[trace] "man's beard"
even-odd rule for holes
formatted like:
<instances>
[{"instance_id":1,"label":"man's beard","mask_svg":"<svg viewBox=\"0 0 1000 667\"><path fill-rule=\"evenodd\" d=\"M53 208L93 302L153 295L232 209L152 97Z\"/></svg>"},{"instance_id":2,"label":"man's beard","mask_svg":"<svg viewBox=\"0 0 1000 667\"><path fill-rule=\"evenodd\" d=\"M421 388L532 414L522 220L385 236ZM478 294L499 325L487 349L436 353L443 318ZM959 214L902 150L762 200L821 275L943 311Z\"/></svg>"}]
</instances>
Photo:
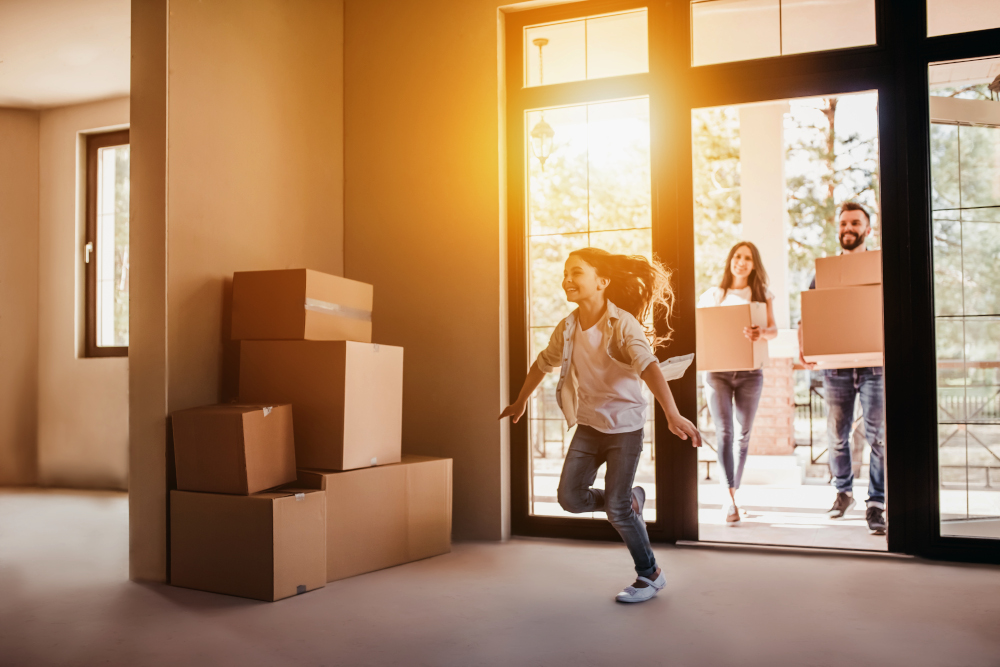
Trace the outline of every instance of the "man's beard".
<instances>
[{"instance_id":1,"label":"man's beard","mask_svg":"<svg viewBox=\"0 0 1000 667\"><path fill-rule=\"evenodd\" d=\"M848 231L841 233L839 239L841 247L845 250L853 250L861 246L865 242L865 237ZM849 244L846 237L853 237L853 241Z\"/></svg>"}]
</instances>

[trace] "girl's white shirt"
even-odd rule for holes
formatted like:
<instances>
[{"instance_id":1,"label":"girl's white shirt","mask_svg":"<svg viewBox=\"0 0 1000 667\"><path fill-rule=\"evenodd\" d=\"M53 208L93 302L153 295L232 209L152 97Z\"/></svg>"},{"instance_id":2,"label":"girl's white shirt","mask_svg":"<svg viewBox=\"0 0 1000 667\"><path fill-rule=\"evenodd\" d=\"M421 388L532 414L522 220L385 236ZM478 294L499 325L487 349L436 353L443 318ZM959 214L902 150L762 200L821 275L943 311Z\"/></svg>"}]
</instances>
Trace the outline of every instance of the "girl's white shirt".
<instances>
[{"instance_id":1,"label":"girl's white shirt","mask_svg":"<svg viewBox=\"0 0 1000 667\"><path fill-rule=\"evenodd\" d=\"M627 371L631 371L637 380L641 380L640 375L650 363L658 363L641 325L629 312L620 309L609 300L605 317L593 328L602 332L601 347L612 362ZM578 310L574 310L556 326L545 349L539 353L536 362L538 369L545 373L560 367L560 373L556 391L556 400L566 419L569 428L577 424L578 393L579 385L574 350L578 325Z\"/></svg>"},{"instance_id":2,"label":"girl's white shirt","mask_svg":"<svg viewBox=\"0 0 1000 667\"><path fill-rule=\"evenodd\" d=\"M752 291L749 285L740 289L728 289L723 296L723 290L719 287L713 287L705 291L701 296L697 304L697 308L709 307L739 305L747 304L752 302ZM772 292L768 289L766 292L766 298L769 302L775 298Z\"/></svg>"},{"instance_id":3,"label":"girl's white shirt","mask_svg":"<svg viewBox=\"0 0 1000 667\"><path fill-rule=\"evenodd\" d=\"M576 330L572 356L578 384L577 422L608 434L633 432L645 426L647 404L642 394L640 378L632 368L611 358L603 344L607 313L594 326L585 330L578 326Z\"/></svg>"}]
</instances>

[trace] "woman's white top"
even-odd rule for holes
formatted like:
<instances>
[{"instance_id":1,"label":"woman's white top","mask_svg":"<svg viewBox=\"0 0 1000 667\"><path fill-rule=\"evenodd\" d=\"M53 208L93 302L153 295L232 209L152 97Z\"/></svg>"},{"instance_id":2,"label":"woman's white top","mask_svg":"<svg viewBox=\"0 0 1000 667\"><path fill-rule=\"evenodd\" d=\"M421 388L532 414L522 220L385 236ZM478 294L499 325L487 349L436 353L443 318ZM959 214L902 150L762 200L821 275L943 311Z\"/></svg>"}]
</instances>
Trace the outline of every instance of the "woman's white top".
<instances>
[{"instance_id":1,"label":"woman's white top","mask_svg":"<svg viewBox=\"0 0 1000 667\"><path fill-rule=\"evenodd\" d=\"M713 287L705 291L701 296L697 304L698 308L707 307L742 305L751 303L752 299L752 291L749 285L740 289L728 289L724 296L722 288L717 287ZM766 293L766 299L770 301L774 299L774 294L767 290Z\"/></svg>"},{"instance_id":2,"label":"woman's white top","mask_svg":"<svg viewBox=\"0 0 1000 667\"><path fill-rule=\"evenodd\" d=\"M614 360L603 346L604 317L598 323L586 330L578 327L575 333L572 355L578 384L577 422L607 434L631 432L645 427L647 402L642 394L641 379L631 367Z\"/></svg>"}]
</instances>

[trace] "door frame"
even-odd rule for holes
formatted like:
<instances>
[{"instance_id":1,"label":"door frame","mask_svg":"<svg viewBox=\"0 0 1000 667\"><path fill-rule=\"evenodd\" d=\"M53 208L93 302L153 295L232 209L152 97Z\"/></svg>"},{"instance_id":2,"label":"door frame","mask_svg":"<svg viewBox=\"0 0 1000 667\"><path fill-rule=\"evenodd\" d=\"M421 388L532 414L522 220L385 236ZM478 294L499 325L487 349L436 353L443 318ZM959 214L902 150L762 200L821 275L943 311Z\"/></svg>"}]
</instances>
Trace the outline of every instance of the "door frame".
<instances>
[{"instance_id":1,"label":"door frame","mask_svg":"<svg viewBox=\"0 0 1000 667\"><path fill-rule=\"evenodd\" d=\"M908 0L876 0L876 45L694 67L690 63L690 1L588 0L504 14L506 77L507 188L510 370L510 398L515 399L528 368L526 313L523 113L526 109L641 95L650 96L653 252L673 270L676 295L674 333L668 356L695 352L695 299L691 113L692 109L875 90L879 97L879 144L885 338L894 342L885 352L886 432L900 446L887 453L886 482L894 501L887 504L888 551L951 560L1000 562L1000 540L946 537L940 535L937 447L937 410L930 211L930 125L927 66L933 62L1000 55L1000 29L927 38L925 3ZM648 8L650 73L526 89L522 88L522 27L641 7ZM670 433L661 409L655 409L657 520L647 525L652 541L698 540L697 451ZM530 465L527 420L511 425L511 510L513 534L594 539L620 539L607 521L529 515ZM671 384L680 412L692 420L697 412L696 377L690 373Z\"/></svg>"}]
</instances>

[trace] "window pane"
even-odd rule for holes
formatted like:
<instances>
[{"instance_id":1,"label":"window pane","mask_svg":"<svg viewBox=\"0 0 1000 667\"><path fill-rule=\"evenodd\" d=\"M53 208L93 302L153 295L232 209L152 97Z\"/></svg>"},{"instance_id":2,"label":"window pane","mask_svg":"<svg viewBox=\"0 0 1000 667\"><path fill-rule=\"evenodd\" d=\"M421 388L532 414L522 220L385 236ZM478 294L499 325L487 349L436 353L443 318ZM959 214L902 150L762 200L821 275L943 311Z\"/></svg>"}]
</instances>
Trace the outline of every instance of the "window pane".
<instances>
[{"instance_id":1,"label":"window pane","mask_svg":"<svg viewBox=\"0 0 1000 667\"><path fill-rule=\"evenodd\" d=\"M1000 27L1000 4L995 0L927 0L927 14L928 36L959 33Z\"/></svg>"},{"instance_id":2,"label":"window pane","mask_svg":"<svg viewBox=\"0 0 1000 667\"><path fill-rule=\"evenodd\" d=\"M648 48L647 11L643 10L525 28L525 85L529 87L648 72Z\"/></svg>"},{"instance_id":3,"label":"window pane","mask_svg":"<svg viewBox=\"0 0 1000 667\"><path fill-rule=\"evenodd\" d=\"M615 253L651 255L649 141L649 99L643 98L526 112L527 207L528 235L526 239L530 362L547 344L554 326L573 309L561 287L565 262L571 251L593 245ZM548 374L529 402L527 415L531 459L530 504L532 515L572 516L559 506L556 495L560 471L574 431L568 429L555 399L558 371ZM646 520L655 520L655 468L652 449L654 411L648 409L643 452L635 479L647 489ZM584 518L605 518L604 512L594 512ZM602 487L603 471L598 471L597 489ZM653 400L650 392L643 392L649 402Z\"/></svg>"},{"instance_id":4,"label":"window pane","mask_svg":"<svg viewBox=\"0 0 1000 667\"><path fill-rule=\"evenodd\" d=\"M875 9L873 0L781 0L782 55L861 46L876 44Z\"/></svg>"},{"instance_id":5,"label":"window pane","mask_svg":"<svg viewBox=\"0 0 1000 667\"><path fill-rule=\"evenodd\" d=\"M567 23L553 24L525 29L526 71L526 86L548 85L586 79L586 22L581 20Z\"/></svg>"},{"instance_id":6,"label":"window pane","mask_svg":"<svg viewBox=\"0 0 1000 667\"><path fill-rule=\"evenodd\" d=\"M692 0L691 12L693 53L692 62L694 66L876 44L874 0Z\"/></svg>"},{"instance_id":7,"label":"window pane","mask_svg":"<svg viewBox=\"0 0 1000 667\"><path fill-rule=\"evenodd\" d=\"M587 78L590 79L646 72L648 71L648 46L647 15L646 11L642 11L587 20Z\"/></svg>"},{"instance_id":8,"label":"window pane","mask_svg":"<svg viewBox=\"0 0 1000 667\"><path fill-rule=\"evenodd\" d=\"M961 206L965 208L1000 206L1000 127L976 127L962 126L959 130L961 181Z\"/></svg>"},{"instance_id":9,"label":"window pane","mask_svg":"<svg viewBox=\"0 0 1000 667\"><path fill-rule=\"evenodd\" d=\"M651 187L649 144L649 107L647 98L588 106L589 174L590 230L646 228L651 226Z\"/></svg>"},{"instance_id":10,"label":"window pane","mask_svg":"<svg viewBox=\"0 0 1000 667\"><path fill-rule=\"evenodd\" d=\"M781 55L780 14L779 0L711 0L692 4L692 22L693 66L776 56Z\"/></svg>"},{"instance_id":11,"label":"window pane","mask_svg":"<svg viewBox=\"0 0 1000 667\"><path fill-rule=\"evenodd\" d=\"M129 310L128 293L129 263L129 145L98 149L96 268L96 337L98 347L128 346L128 330Z\"/></svg>"},{"instance_id":12,"label":"window pane","mask_svg":"<svg viewBox=\"0 0 1000 667\"><path fill-rule=\"evenodd\" d=\"M932 113L931 150L936 332L938 390L940 507L942 535L1000 539L1000 280L995 269L1000 259L1000 118L986 88L1000 65L1000 58L988 58L931 65L929 76Z\"/></svg>"},{"instance_id":13,"label":"window pane","mask_svg":"<svg viewBox=\"0 0 1000 667\"><path fill-rule=\"evenodd\" d=\"M529 235L584 232L588 229L587 106L526 112L526 131L530 138L528 149L528 231ZM552 133L548 147L538 137L542 134L543 122Z\"/></svg>"}]
</instances>

